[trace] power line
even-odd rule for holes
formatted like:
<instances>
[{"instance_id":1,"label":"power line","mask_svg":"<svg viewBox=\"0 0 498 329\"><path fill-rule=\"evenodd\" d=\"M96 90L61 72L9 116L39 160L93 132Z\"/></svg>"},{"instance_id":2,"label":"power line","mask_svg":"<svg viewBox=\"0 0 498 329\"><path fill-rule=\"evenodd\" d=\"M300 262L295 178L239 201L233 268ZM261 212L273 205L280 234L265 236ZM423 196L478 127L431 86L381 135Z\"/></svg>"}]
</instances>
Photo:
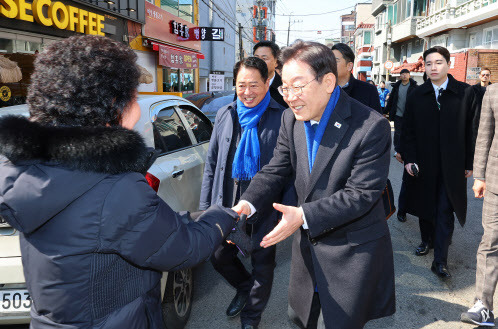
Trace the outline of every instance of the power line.
<instances>
[{"instance_id":1,"label":"power line","mask_svg":"<svg viewBox=\"0 0 498 329\"><path fill-rule=\"evenodd\" d=\"M276 14L274 15L281 16L315 16L324 15L337 12L344 11L344 10L352 8L356 6L356 3L355 5L340 9L327 12L318 13L306 14ZM364 2L367 3L371 3L369 2ZM359 3L357 4L361 4L363 3Z\"/></svg>"}]
</instances>

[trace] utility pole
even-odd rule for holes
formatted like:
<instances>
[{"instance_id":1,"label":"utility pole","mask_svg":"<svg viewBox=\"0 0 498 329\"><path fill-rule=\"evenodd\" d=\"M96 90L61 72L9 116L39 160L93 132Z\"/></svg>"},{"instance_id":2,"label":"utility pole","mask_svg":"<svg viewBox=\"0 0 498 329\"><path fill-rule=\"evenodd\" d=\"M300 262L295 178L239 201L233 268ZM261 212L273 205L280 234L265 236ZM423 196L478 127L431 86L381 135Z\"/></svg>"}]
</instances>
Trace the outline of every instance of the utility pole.
<instances>
[{"instance_id":1,"label":"utility pole","mask_svg":"<svg viewBox=\"0 0 498 329\"><path fill-rule=\"evenodd\" d=\"M289 46L290 30L291 20L291 16L289 16L288 30L287 41L287 46Z\"/></svg>"},{"instance_id":2,"label":"utility pole","mask_svg":"<svg viewBox=\"0 0 498 329\"><path fill-rule=\"evenodd\" d=\"M244 57L243 50L243 46L242 41L243 43L242 32L242 26L240 22L239 22L238 26L239 36L239 60L242 60Z\"/></svg>"},{"instance_id":3,"label":"utility pole","mask_svg":"<svg viewBox=\"0 0 498 329\"><path fill-rule=\"evenodd\" d=\"M385 60L390 60L390 54L392 38L391 24L391 20L388 21L387 34L387 59ZM386 77L386 84L387 82L390 86L389 79L389 74L390 70L386 69L387 70Z\"/></svg>"}]
</instances>

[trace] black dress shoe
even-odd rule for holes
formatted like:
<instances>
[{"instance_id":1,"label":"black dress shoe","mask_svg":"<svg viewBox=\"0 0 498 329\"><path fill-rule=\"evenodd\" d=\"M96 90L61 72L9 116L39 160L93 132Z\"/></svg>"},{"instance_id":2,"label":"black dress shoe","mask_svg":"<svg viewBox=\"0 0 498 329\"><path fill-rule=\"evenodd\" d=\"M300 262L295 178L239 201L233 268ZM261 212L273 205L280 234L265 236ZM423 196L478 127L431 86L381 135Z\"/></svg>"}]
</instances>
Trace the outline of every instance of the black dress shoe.
<instances>
[{"instance_id":1,"label":"black dress shoe","mask_svg":"<svg viewBox=\"0 0 498 329\"><path fill-rule=\"evenodd\" d=\"M401 213L398 211L397 215L397 219L401 222L407 222L405 221L407 220L406 213Z\"/></svg>"},{"instance_id":2,"label":"black dress shoe","mask_svg":"<svg viewBox=\"0 0 498 329\"><path fill-rule=\"evenodd\" d=\"M429 243L427 242L422 242L416 249L415 254L418 256L423 256L428 254L430 249L434 247Z\"/></svg>"},{"instance_id":3,"label":"black dress shoe","mask_svg":"<svg viewBox=\"0 0 498 329\"><path fill-rule=\"evenodd\" d=\"M243 329L258 329L258 327L256 326L251 325L247 324L242 324L241 327Z\"/></svg>"},{"instance_id":4,"label":"black dress shoe","mask_svg":"<svg viewBox=\"0 0 498 329\"><path fill-rule=\"evenodd\" d=\"M244 307L245 306L248 295L249 294L238 292L237 293L231 302L226 311L226 315L229 317L234 317L238 315Z\"/></svg>"},{"instance_id":5,"label":"black dress shoe","mask_svg":"<svg viewBox=\"0 0 498 329\"><path fill-rule=\"evenodd\" d=\"M444 279L446 278L450 278L451 276L451 275L446 265L444 264L437 263L433 262L431 268L431 269L435 274Z\"/></svg>"}]
</instances>

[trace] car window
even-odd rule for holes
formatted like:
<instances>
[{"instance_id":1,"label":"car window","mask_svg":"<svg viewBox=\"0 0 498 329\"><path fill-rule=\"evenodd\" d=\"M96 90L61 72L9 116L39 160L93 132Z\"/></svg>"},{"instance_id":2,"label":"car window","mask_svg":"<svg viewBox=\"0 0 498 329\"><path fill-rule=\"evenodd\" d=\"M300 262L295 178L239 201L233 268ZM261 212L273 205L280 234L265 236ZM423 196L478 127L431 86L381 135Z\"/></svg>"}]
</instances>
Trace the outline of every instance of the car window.
<instances>
[{"instance_id":1,"label":"car window","mask_svg":"<svg viewBox=\"0 0 498 329\"><path fill-rule=\"evenodd\" d=\"M191 128L198 143L209 141L212 131L212 125L210 121L204 115L200 115L196 109L188 106L181 106L181 109L187 121Z\"/></svg>"},{"instance_id":2,"label":"car window","mask_svg":"<svg viewBox=\"0 0 498 329\"><path fill-rule=\"evenodd\" d=\"M159 111L153 123L153 128L155 148L163 153L170 152L193 145L187 131L173 107L169 107Z\"/></svg>"}]
</instances>

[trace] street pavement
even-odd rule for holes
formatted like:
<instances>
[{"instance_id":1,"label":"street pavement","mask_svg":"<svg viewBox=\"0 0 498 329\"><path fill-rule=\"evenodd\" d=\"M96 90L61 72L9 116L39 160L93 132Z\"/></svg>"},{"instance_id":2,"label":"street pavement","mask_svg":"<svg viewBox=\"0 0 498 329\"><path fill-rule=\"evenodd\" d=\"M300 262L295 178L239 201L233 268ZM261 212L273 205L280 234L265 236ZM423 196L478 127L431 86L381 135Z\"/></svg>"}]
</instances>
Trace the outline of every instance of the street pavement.
<instances>
[{"instance_id":1,"label":"street pavement","mask_svg":"<svg viewBox=\"0 0 498 329\"><path fill-rule=\"evenodd\" d=\"M442 281L430 271L433 254L432 249L429 255L421 257L414 256L414 251L420 242L418 223L417 218L409 215L407 222L402 223L397 220L395 215L388 220L391 233L394 255L396 282L396 314L390 317L372 321L366 325L365 329L383 329L387 328L406 329L422 328L427 329L443 328L448 329L472 329L477 327L459 322L460 313L473 304L476 262L475 257L482 233L481 219L482 201L474 198L471 188L473 180L468 180L468 213L466 226L462 229L456 220L454 236L449 255L449 268L453 276L449 281ZM240 318L227 319L225 311L235 292L214 270L210 263L204 263L195 269L194 300L191 316L186 329L233 329L240 328ZM261 321L259 329L297 329L287 318L287 288L288 290L292 238L289 238L277 246L277 264L272 294ZM400 188L403 166L392 157L389 176L397 199ZM16 326L15 329L24 329L29 326ZM248 267L249 262L244 260Z\"/></svg>"},{"instance_id":2,"label":"street pavement","mask_svg":"<svg viewBox=\"0 0 498 329\"><path fill-rule=\"evenodd\" d=\"M471 188L474 180L468 179L468 210L467 223L463 229L455 220L455 231L449 254L449 269L453 277L447 281L442 281L431 272L430 268L434 252L422 257L415 256L414 251L420 242L420 238L417 218L409 215L406 223L399 222L394 214L388 221L393 244L396 282L396 314L390 317L372 321L366 325L366 329L403 328L422 328L426 329L439 328L457 329L462 328L471 329L477 327L459 322L461 312L465 311L473 304L476 263L476 252L483 232L481 221L482 200L475 199ZM214 270L211 264L207 263L198 267L195 272L194 303L187 329L211 328L216 329L240 328L240 317L228 319L224 312L236 292ZM277 264L272 294L261 321L259 329L292 329L299 328L287 320L287 288L288 290L292 238L288 238L277 247ZM392 157L389 177L393 186L396 200L400 189L403 166Z\"/></svg>"}]
</instances>

